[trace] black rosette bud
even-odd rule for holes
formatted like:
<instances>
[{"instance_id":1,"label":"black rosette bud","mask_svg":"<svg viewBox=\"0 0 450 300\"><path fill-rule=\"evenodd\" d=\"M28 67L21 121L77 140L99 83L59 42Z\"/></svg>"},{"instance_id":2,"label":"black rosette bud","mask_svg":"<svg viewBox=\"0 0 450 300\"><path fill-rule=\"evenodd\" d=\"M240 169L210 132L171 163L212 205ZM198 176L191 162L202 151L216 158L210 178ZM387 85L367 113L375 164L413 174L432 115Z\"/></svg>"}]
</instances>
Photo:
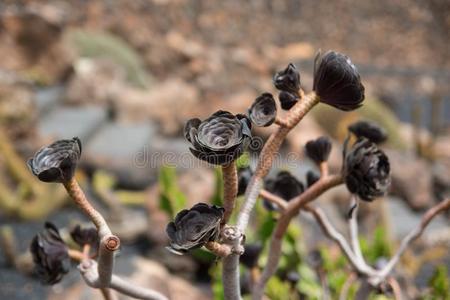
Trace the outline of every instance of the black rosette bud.
<instances>
[{"instance_id":1,"label":"black rosette bud","mask_svg":"<svg viewBox=\"0 0 450 300\"><path fill-rule=\"evenodd\" d=\"M320 179L320 176L313 172L314 171L309 170L306 174L306 181L307 187L309 187L313 185L315 183Z\"/></svg>"},{"instance_id":2,"label":"black rosette bud","mask_svg":"<svg viewBox=\"0 0 450 300\"><path fill-rule=\"evenodd\" d=\"M299 97L291 93L285 91L281 91L279 94L278 98L280 102L280 105L283 110L289 110L299 101Z\"/></svg>"},{"instance_id":3,"label":"black rosette bud","mask_svg":"<svg viewBox=\"0 0 450 300\"><path fill-rule=\"evenodd\" d=\"M68 253L68 248L60 236L57 228L52 224L47 222L45 225L45 230L34 237L30 246L30 250L35 266L35 271L42 283L51 285L57 283L62 279L63 275L69 272L70 264L70 259Z\"/></svg>"},{"instance_id":4,"label":"black rosette bud","mask_svg":"<svg viewBox=\"0 0 450 300\"><path fill-rule=\"evenodd\" d=\"M304 187L302 183L295 178L290 172L286 171L279 171L275 178L270 178L265 181L265 189L275 195L287 201L299 195L304 191ZM271 202L264 199L263 205L269 210L276 210L277 206Z\"/></svg>"},{"instance_id":5,"label":"black rosette bud","mask_svg":"<svg viewBox=\"0 0 450 300\"><path fill-rule=\"evenodd\" d=\"M97 248L99 243L99 237L97 229L93 227L86 228L82 228L80 225L76 225L70 233L71 236L74 241L81 247L85 245L89 245L94 248Z\"/></svg>"},{"instance_id":6,"label":"black rosette bud","mask_svg":"<svg viewBox=\"0 0 450 300\"><path fill-rule=\"evenodd\" d=\"M238 189L237 196L239 196L244 195L247 187L253 175L253 173L250 167L243 167L245 168L240 168L238 171Z\"/></svg>"},{"instance_id":7,"label":"black rosette bud","mask_svg":"<svg viewBox=\"0 0 450 300\"><path fill-rule=\"evenodd\" d=\"M297 283L300 279L300 274L298 272L294 271L289 271L286 275L286 280L293 286L297 284Z\"/></svg>"},{"instance_id":8,"label":"black rosette bud","mask_svg":"<svg viewBox=\"0 0 450 300\"><path fill-rule=\"evenodd\" d=\"M76 137L69 140L59 140L46 147L41 148L27 163L29 168L35 176L37 176L42 182L54 182L63 183L68 181L73 177L78 161L79 161L82 149L80 140Z\"/></svg>"},{"instance_id":9,"label":"black rosette bud","mask_svg":"<svg viewBox=\"0 0 450 300\"><path fill-rule=\"evenodd\" d=\"M317 164L319 164L328 160L331 150L332 146L331 142L329 138L325 136L321 136L323 137L320 137L315 140L308 141L305 146L305 151L307 156L311 159Z\"/></svg>"},{"instance_id":10,"label":"black rosette bud","mask_svg":"<svg viewBox=\"0 0 450 300\"><path fill-rule=\"evenodd\" d=\"M274 85L277 89L281 91L285 91L295 95L299 95L300 83L300 75L296 67L291 63L283 70L278 72L274 75L273 80Z\"/></svg>"},{"instance_id":11,"label":"black rosette bud","mask_svg":"<svg viewBox=\"0 0 450 300\"><path fill-rule=\"evenodd\" d=\"M245 249L244 253L240 256L240 262L245 266L250 269L251 269L257 266L258 260L263 248L262 244L258 243L254 243L256 244L249 244L245 245Z\"/></svg>"},{"instance_id":12,"label":"black rosette bud","mask_svg":"<svg viewBox=\"0 0 450 300\"><path fill-rule=\"evenodd\" d=\"M239 157L244 151L251 139L251 133L248 119L242 115L234 115L225 111L218 111L204 121L197 119L192 119L188 121L185 127L184 132L185 137L193 146L190 150L194 156L209 163L216 165L227 165Z\"/></svg>"},{"instance_id":13,"label":"black rosette bud","mask_svg":"<svg viewBox=\"0 0 450 300\"><path fill-rule=\"evenodd\" d=\"M167 248L173 252L180 255L192 249L200 248L210 241L215 241L219 237L220 231L220 225L224 212L224 208L213 205L211 206L204 203L198 203L191 208L180 211L176 216L174 221L169 223L166 228L166 232L170 240L170 247Z\"/></svg>"},{"instance_id":14,"label":"black rosette bud","mask_svg":"<svg viewBox=\"0 0 450 300\"><path fill-rule=\"evenodd\" d=\"M316 57L314 64L314 76L313 89L320 98L321 102L328 104L341 110L348 111L356 109L360 107L364 99L364 87L361 82L359 73L356 68L348 57L337 52L332 51L328 51L322 57L319 51Z\"/></svg>"},{"instance_id":15,"label":"black rosette bud","mask_svg":"<svg viewBox=\"0 0 450 300\"><path fill-rule=\"evenodd\" d=\"M372 122L364 121L359 121L352 124L347 129L354 134L358 138L364 137L376 144L384 143L387 139L387 132L383 128Z\"/></svg>"},{"instance_id":16,"label":"black rosette bud","mask_svg":"<svg viewBox=\"0 0 450 300\"><path fill-rule=\"evenodd\" d=\"M276 118L277 112L276 104L272 94L268 93L264 93L256 98L252 105L248 111L249 117L253 124L260 127L265 127L269 126L274 122Z\"/></svg>"},{"instance_id":17,"label":"black rosette bud","mask_svg":"<svg viewBox=\"0 0 450 300\"><path fill-rule=\"evenodd\" d=\"M371 201L377 197L385 195L390 185L390 166L388 158L383 151L378 148L375 144L364 138L357 140L357 141L346 155L344 169L345 182L348 189L351 193L356 194L364 201Z\"/></svg>"}]
</instances>

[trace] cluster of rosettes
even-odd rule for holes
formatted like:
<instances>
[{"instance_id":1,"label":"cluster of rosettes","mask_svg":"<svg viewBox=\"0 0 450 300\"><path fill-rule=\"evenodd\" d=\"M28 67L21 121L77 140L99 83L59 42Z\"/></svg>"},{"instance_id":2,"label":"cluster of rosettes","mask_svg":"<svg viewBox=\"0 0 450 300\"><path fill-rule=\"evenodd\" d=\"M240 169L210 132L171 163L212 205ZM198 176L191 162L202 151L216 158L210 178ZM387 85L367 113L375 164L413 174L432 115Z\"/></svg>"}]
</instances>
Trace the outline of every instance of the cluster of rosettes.
<instances>
[{"instance_id":1,"label":"cluster of rosettes","mask_svg":"<svg viewBox=\"0 0 450 300\"><path fill-rule=\"evenodd\" d=\"M202 247L208 242L218 240L220 232L220 224L222 220L224 212L224 208L213 205L212 206L204 203L198 203L191 208L180 211L176 216L173 222L169 223L166 228L166 232L170 240L170 247L167 247L170 251L180 255L190 250Z\"/></svg>"},{"instance_id":2,"label":"cluster of rosettes","mask_svg":"<svg viewBox=\"0 0 450 300\"><path fill-rule=\"evenodd\" d=\"M374 123L360 121L349 126L349 131L355 134L357 140L348 151L344 148L344 164L343 173L346 185L350 192L359 196L359 198L365 201L373 201L375 198L383 196L387 193L391 182L390 177L390 164L387 155L375 144L385 141L387 137L386 132Z\"/></svg>"},{"instance_id":3,"label":"cluster of rosettes","mask_svg":"<svg viewBox=\"0 0 450 300\"><path fill-rule=\"evenodd\" d=\"M255 99L245 115L239 114L235 115L225 111L219 111L202 121L196 118L188 121L184 130L185 138L193 145L190 149L194 156L211 164L225 166L230 164L242 154L252 138L251 131L251 124L258 126L269 126L275 122L277 117L277 106L273 95L269 93L264 93ZM358 71L347 56L330 50L323 55L319 53L316 57L314 65L314 78L313 89L315 97L321 102L345 111L353 110L361 106L364 99L364 87L361 82ZM201 203L188 210L182 210L167 227L167 233L170 239L170 247L174 252L181 253L205 245L207 242L217 240L223 215L223 209L218 207ZM296 67L291 63L283 70L277 72L273 78L273 84L279 92L278 98L282 109L289 110L301 101L302 95L300 81L300 74ZM302 193L308 187L314 185L320 178L314 171L307 171L305 185L299 181L287 171L280 171L275 178L266 179L265 186L268 191L288 201ZM326 137L321 137L316 140L308 142L305 147L305 154L318 165L327 161L331 150L331 141ZM248 167L239 170L238 195L243 195L253 175L252 170ZM364 167L352 159L346 157L346 161L351 160L351 163L346 163L346 183L354 187L350 182L356 182L355 178L359 178L355 169ZM373 127L364 128L358 127L350 130L358 136L365 136L379 142L383 140L383 134L377 136L373 131ZM352 157L373 162L373 156L361 158L355 149L349 153ZM266 201L266 208L271 209L276 208ZM372 175L366 178L380 178ZM374 184L378 189L380 184ZM373 169L369 168L372 173Z\"/></svg>"},{"instance_id":4,"label":"cluster of rosettes","mask_svg":"<svg viewBox=\"0 0 450 300\"><path fill-rule=\"evenodd\" d=\"M51 223L46 222L44 231L36 235L33 239L30 246L30 250L33 259L35 272L43 284L48 284L50 285L58 283L70 269L70 258L68 252L69 249L67 245L61 237L59 231L56 226ZM75 242L81 247L85 245L90 245L92 248L97 249L99 240L96 228L81 228L78 224L70 233L73 240Z\"/></svg>"}]
</instances>

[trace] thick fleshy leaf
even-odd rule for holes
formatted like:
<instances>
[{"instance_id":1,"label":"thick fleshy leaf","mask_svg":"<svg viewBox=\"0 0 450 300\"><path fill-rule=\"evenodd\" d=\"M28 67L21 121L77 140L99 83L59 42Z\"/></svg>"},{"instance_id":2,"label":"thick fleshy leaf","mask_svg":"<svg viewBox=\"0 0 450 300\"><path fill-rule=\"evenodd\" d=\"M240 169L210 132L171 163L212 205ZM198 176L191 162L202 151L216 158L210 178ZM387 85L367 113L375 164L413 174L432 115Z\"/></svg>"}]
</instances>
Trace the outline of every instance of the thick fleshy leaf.
<instances>
[{"instance_id":1,"label":"thick fleshy leaf","mask_svg":"<svg viewBox=\"0 0 450 300\"><path fill-rule=\"evenodd\" d=\"M209 241L215 241L218 237L220 227L220 223L223 217L224 209L220 207L203 203L198 203L188 210L186 209L179 212L174 221L169 223L166 228L166 232L170 240L170 248L174 250L177 254L181 254L189 250L201 247Z\"/></svg>"},{"instance_id":2,"label":"thick fleshy leaf","mask_svg":"<svg viewBox=\"0 0 450 300\"><path fill-rule=\"evenodd\" d=\"M371 201L376 198L385 195L390 185L390 166L388 158L375 144L365 138L359 138L348 153L345 159L345 166L344 173L346 186L351 193L356 194L363 200L367 201Z\"/></svg>"},{"instance_id":3,"label":"thick fleshy leaf","mask_svg":"<svg viewBox=\"0 0 450 300\"><path fill-rule=\"evenodd\" d=\"M300 75L296 67L291 62L284 70L277 72L274 76L273 81L274 85L277 89L281 91L285 91L295 95L299 95L300 83Z\"/></svg>"},{"instance_id":4,"label":"thick fleshy leaf","mask_svg":"<svg viewBox=\"0 0 450 300\"><path fill-rule=\"evenodd\" d=\"M356 109L360 107L364 99L364 87L361 82L359 73L356 68L348 57L340 53L332 51L328 51L322 57L319 51L316 57L314 65L314 76L313 89L320 98L320 101L335 107L341 110L348 111Z\"/></svg>"},{"instance_id":5,"label":"thick fleshy leaf","mask_svg":"<svg viewBox=\"0 0 450 300\"><path fill-rule=\"evenodd\" d=\"M27 164L32 173L42 181L47 182L57 182L61 183L70 180L74 175L76 167L81 155L82 148L80 140L76 137L70 140L60 140L46 147L41 148L34 156L34 157L28 160Z\"/></svg>"},{"instance_id":6,"label":"thick fleshy leaf","mask_svg":"<svg viewBox=\"0 0 450 300\"><path fill-rule=\"evenodd\" d=\"M286 201L290 201L295 197L299 195L304 191L304 187L302 183L295 178L290 172L286 171L279 171L276 177L272 178L266 179L264 185L266 190L278 196ZM267 209L272 210L276 210L278 206L264 199L264 205Z\"/></svg>"},{"instance_id":7,"label":"thick fleshy leaf","mask_svg":"<svg viewBox=\"0 0 450 300\"><path fill-rule=\"evenodd\" d=\"M305 146L305 151L308 157L318 164L323 163L321 162L327 161L332 147L330 139L328 137L322 136L315 140L308 141Z\"/></svg>"},{"instance_id":8,"label":"thick fleshy leaf","mask_svg":"<svg viewBox=\"0 0 450 300\"><path fill-rule=\"evenodd\" d=\"M383 128L372 122L366 121L359 121L352 124L347 129L354 134L358 138L362 137L366 138L372 142L376 144L380 144L387 140L387 132Z\"/></svg>"},{"instance_id":9,"label":"thick fleshy leaf","mask_svg":"<svg viewBox=\"0 0 450 300\"><path fill-rule=\"evenodd\" d=\"M273 97L270 93L264 93L256 98L249 110L249 116L253 124L257 126L264 127L269 126L275 121L277 113L276 103Z\"/></svg>"}]
</instances>

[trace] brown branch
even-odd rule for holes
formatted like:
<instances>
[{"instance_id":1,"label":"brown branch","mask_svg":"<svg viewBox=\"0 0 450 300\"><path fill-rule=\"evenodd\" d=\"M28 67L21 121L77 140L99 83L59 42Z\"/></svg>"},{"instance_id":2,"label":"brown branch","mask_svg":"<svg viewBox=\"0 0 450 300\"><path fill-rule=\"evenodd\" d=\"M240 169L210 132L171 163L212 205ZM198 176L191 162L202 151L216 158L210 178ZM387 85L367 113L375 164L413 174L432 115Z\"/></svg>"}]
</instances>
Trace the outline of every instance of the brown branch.
<instances>
[{"instance_id":1,"label":"brown branch","mask_svg":"<svg viewBox=\"0 0 450 300\"><path fill-rule=\"evenodd\" d=\"M442 212L450 209L450 198L449 198L442 201L438 204L429 209L423 216L419 225L414 229L402 240L399 248L395 254L383 269L379 271L379 273L375 278L371 279L371 284L376 286L382 282L390 273L394 267L398 262L401 256L411 243L421 236L427 226L433 219L437 215Z\"/></svg>"},{"instance_id":2,"label":"brown branch","mask_svg":"<svg viewBox=\"0 0 450 300\"><path fill-rule=\"evenodd\" d=\"M221 244L217 242L209 241L211 242L206 243L205 246L208 250L217 256L221 257L225 257L229 256L232 252L232 248L230 245L226 244Z\"/></svg>"},{"instance_id":3,"label":"brown branch","mask_svg":"<svg viewBox=\"0 0 450 300\"><path fill-rule=\"evenodd\" d=\"M224 216L221 224L226 224L233 212L235 206L235 202L237 195L238 184L237 171L235 161L225 166L222 166L222 172L224 184L223 204L225 211Z\"/></svg>"},{"instance_id":4,"label":"brown branch","mask_svg":"<svg viewBox=\"0 0 450 300\"><path fill-rule=\"evenodd\" d=\"M264 189L263 188L260 192L260 196L270 202L274 203L279 208L283 211L286 209L288 202L274 194Z\"/></svg>"}]
</instances>

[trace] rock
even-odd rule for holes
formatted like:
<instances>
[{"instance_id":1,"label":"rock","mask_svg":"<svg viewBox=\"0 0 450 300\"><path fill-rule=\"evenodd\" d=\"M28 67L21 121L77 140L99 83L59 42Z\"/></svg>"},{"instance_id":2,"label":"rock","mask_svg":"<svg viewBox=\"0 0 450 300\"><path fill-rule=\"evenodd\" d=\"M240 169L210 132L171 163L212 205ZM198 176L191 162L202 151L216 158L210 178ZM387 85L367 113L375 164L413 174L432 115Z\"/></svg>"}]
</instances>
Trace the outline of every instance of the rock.
<instances>
[{"instance_id":1,"label":"rock","mask_svg":"<svg viewBox=\"0 0 450 300\"><path fill-rule=\"evenodd\" d=\"M34 101L37 108L39 114L44 114L48 112L55 106L63 100L65 88L59 84L54 86L46 87L36 90L34 96Z\"/></svg>"},{"instance_id":2,"label":"rock","mask_svg":"<svg viewBox=\"0 0 450 300\"><path fill-rule=\"evenodd\" d=\"M118 100L116 100L120 92L127 87L125 80L126 75L123 69L113 61L103 58L92 59L88 58L81 58L74 65L74 73L68 82L65 97L65 102L71 104L95 104L104 106Z\"/></svg>"},{"instance_id":3,"label":"rock","mask_svg":"<svg viewBox=\"0 0 450 300\"><path fill-rule=\"evenodd\" d=\"M450 158L444 158L436 161L432 166L432 171L434 191L437 198L442 198L450 196Z\"/></svg>"},{"instance_id":4,"label":"rock","mask_svg":"<svg viewBox=\"0 0 450 300\"><path fill-rule=\"evenodd\" d=\"M53 141L56 139L79 137L83 143L89 139L94 131L100 127L106 120L106 113L102 108L93 106L79 107L69 107L65 106L63 107L59 107L53 110L44 118L38 121L38 129L39 135L48 141Z\"/></svg>"},{"instance_id":5,"label":"rock","mask_svg":"<svg viewBox=\"0 0 450 300\"><path fill-rule=\"evenodd\" d=\"M386 211L389 215L390 229L394 238L398 240L402 239L412 230L419 224L423 215L422 213L416 213L411 210L401 199L394 197L389 197L387 202L385 202L386 206ZM432 232L436 230L438 231L443 228L449 227L449 221L442 215L437 215L427 227L426 231L423 233L423 237L428 235L432 235Z\"/></svg>"},{"instance_id":6,"label":"rock","mask_svg":"<svg viewBox=\"0 0 450 300\"><path fill-rule=\"evenodd\" d=\"M392 184L391 191L393 195L396 195L405 200L413 209L418 210L427 208L431 206L433 197L432 176L431 169L428 163L423 159L417 157L410 153L401 152L390 150L385 150L391 164Z\"/></svg>"},{"instance_id":7,"label":"rock","mask_svg":"<svg viewBox=\"0 0 450 300\"><path fill-rule=\"evenodd\" d=\"M114 173L120 186L137 185L138 183L143 186L147 185L156 177L156 170L152 165L154 158L148 150L155 135L154 125L148 122L131 124L110 122L105 125L99 130L85 146L83 156L84 160L95 165L100 165L109 171Z\"/></svg>"}]
</instances>

